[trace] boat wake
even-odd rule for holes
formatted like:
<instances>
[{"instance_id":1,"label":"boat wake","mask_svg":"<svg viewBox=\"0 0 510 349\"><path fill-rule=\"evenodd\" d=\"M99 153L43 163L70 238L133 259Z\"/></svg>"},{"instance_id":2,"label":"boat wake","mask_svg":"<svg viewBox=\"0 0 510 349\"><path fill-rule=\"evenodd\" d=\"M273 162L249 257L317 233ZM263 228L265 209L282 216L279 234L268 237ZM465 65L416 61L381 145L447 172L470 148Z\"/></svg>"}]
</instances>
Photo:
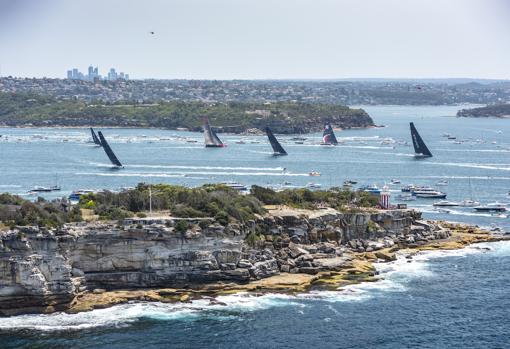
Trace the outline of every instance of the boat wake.
<instances>
[{"instance_id":1,"label":"boat wake","mask_svg":"<svg viewBox=\"0 0 510 349\"><path fill-rule=\"evenodd\" d=\"M116 177L187 177L195 175L226 176L274 176L297 177L307 177L310 175L308 173L272 172L253 172L211 171L196 171L184 172L180 171L163 173L151 173L147 172L133 173L123 171L121 172L95 173L91 172L79 172L74 174L79 175L95 176Z\"/></svg>"}]
</instances>

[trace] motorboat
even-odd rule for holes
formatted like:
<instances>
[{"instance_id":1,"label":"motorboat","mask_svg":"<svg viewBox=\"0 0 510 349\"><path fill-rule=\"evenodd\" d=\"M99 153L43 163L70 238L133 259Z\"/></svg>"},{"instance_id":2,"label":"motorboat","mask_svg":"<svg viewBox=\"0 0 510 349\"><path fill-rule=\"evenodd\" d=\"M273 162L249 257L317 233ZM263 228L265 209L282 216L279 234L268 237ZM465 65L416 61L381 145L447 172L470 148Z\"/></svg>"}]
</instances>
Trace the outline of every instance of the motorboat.
<instances>
[{"instance_id":1,"label":"motorboat","mask_svg":"<svg viewBox=\"0 0 510 349\"><path fill-rule=\"evenodd\" d=\"M416 197L411 194L401 194L396 197L398 201L412 201L416 200Z\"/></svg>"},{"instance_id":2,"label":"motorboat","mask_svg":"<svg viewBox=\"0 0 510 349\"><path fill-rule=\"evenodd\" d=\"M444 200L443 200L433 203L433 206L440 207L451 207L460 206L460 203Z\"/></svg>"},{"instance_id":3,"label":"motorboat","mask_svg":"<svg viewBox=\"0 0 510 349\"><path fill-rule=\"evenodd\" d=\"M375 184L373 185L367 185L360 188L361 192L362 191L368 192L374 194L379 194L381 193L381 189L376 185Z\"/></svg>"},{"instance_id":4,"label":"motorboat","mask_svg":"<svg viewBox=\"0 0 510 349\"><path fill-rule=\"evenodd\" d=\"M311 171L310 173L309 171L309 176L321 176L321 173L316 171Z\"/></svg>"},{"instance_id":5,"label":"motorboat","mask_svg":"<svg viewBox=\"0 0 510 349\"><path fill-rule=\"evenodd\" d=\"M400 184L401 182L399 179L393 178L390 183L394 185L396 184Z\"/></svg>"},{"instance_id":6,"label":"motorboat","mask_svg":"<svg viewBox=\"0 0 510 349\"><path fill-rule=\"evenodd\" d=\"M222 182L221 184L226 186L232 189L238 190L241 191L247 191L248 189L246 186L237 182L232 181L228 181L226 182Z\"/></svg>"},{"instance_id":7,"label":"motorboat","mask_svg":"<svg viewBox=\"0 0 510 349\"><path fill-rule=\"evenodd\" d=\"M441 186L447 186L449 182L447 181L449 180L441 180L437 182L436 185Z\"/></svg>"},{"instance_id":8,"label":"motorboat","mask_svg":"<svg viewBox=\"0 0 510 349\"><path fill-rule=\"evenodd\" d=\"M503 212L507 211L506 205L502 203L496 202L495 203L491 203L484 205L476 206L473 208L477 211L482 212Z\"/></svg>"},{"instance_id":9,"label":"motorboat","mask_svg":"<svg viewBox=\"0 0 510 349\"><path fill-rule=\"evenodd\" d=\"M311 182L307 184L306 187L312 189L316 189L321 188L321 184Z\"/></svg>"},{"instance_id":10,"label":"motorboat","mask_svg":"<svg viewBox=\"0 0 510 349\"><path fill-rule=\"evenodd\" d=\"M447 194L443 192L437 191L416 191L412 194L418 198L425 198L442 199L446 198Z\"/></svg>"},{"instance_id":11,"label":"motorboat","mask_svg":"<svg viewBox=\"0 0 510 349\"><path fill-rule=\"evenodd\" d=\"M479 204L481 203L470 199L465 199L459 203L459 206L466 207L473 207L481 205Z\"/></svg>"}]
</instances>

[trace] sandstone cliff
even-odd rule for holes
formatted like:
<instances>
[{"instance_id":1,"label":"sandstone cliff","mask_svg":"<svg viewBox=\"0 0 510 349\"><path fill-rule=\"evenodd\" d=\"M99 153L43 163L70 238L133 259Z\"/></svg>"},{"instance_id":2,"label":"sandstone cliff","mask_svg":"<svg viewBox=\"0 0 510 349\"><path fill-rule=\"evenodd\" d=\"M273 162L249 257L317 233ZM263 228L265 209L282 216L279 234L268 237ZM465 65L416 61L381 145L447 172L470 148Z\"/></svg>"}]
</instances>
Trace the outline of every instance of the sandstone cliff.
<instances>
[{"instance_id":1,"label":"sandstone cliff","mask_svg":"<svg viewBox=\"0 0 510 349\"><path fill-rule=\"evenodd\" d=\"M309 211L280 208L271 210L269 214L244 224L230 224L224 227L211 219L179 219L166 217L128 220L121 223L85 223L69 224L58 230L50 231L33 227L23 227L0 233L0 314L7 315L31 312L49 312L68 309L76 295L96 289L122 289L187 286L222 281L245 283L283 272L314 274L321 271L340 269L351 251L370 252L400 244L411 245L450 236L447 231L419 220L420 214L411 210L376 211L341 213L332 209ZM179 220L186 220L188 228L183 230Z\"/></svg>"}]
</instances>

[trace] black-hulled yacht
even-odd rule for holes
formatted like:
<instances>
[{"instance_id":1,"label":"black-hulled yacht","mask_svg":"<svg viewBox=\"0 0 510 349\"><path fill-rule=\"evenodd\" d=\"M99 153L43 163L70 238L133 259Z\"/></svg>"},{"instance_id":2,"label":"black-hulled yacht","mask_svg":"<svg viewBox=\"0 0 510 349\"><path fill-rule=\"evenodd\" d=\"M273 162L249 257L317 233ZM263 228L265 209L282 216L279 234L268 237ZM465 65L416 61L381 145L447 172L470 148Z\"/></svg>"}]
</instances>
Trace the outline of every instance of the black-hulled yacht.
<instances>
[{"instance_id":1,"label":"black-hulled yacht","mask_svg":"<svg viewBox=\"0 0 510 349\"><path fill-rule=\"evenodd\" d=\"M425 158L432 157L432 154L427 147L415 127L413 122L411 122L410 125L412 140L415 152L415 158Z\"/></svg>"},{"instance_id":2,"label":"black-hulled yacht","mask_svg":"<svg viewBox=\"0 0 510 349\"><path fill-rule=\"evenodd\" d=\"M105 152L113 165L119 168L123 166L121 162L118 159L109 145L103 135L101 131L98 131L98 135L101 143L101 145L105 151Z\"/></svg>"},{"instance_id":3,"label":"black-hulled yacht","mask_svg":"<svg viewBox=\"0 0 510 349\"><path fill-rule=\"evenodd\" d=\"M269 127L266 127L266 133L273 150L273 155L276 156L287 155L287 153L278 141L272 132Z\"/></svg>"}]
</instances>

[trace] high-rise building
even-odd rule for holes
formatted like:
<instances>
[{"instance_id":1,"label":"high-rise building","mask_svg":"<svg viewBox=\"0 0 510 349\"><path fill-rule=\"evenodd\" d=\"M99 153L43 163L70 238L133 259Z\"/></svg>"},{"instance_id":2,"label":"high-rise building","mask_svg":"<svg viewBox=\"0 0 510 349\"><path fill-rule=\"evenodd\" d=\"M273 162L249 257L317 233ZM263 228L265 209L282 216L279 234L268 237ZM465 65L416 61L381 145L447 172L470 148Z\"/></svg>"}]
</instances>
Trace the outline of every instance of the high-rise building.
<instances>
[{"instance_id":1,"label":"high-rise building","mask_svg":"<svg viewBox=\"0 0 510 349\"><path fill-rule=\"evenodd\" d=\"M92 81L94 76L94 69L92 65L91 64L88 68L88 74L87 76L88 80Z\"/></svg>"},{"instance_id":2,"label":"high-rise building","mask_svg":"<svg viewBox=\"0 0 510 349\"><path fill-rule=\"evenodd\" d=\"M67 79L72 79L73 77L73 72L72 70L68 70L67 73Z\"/></svg>"}]
</instances>

